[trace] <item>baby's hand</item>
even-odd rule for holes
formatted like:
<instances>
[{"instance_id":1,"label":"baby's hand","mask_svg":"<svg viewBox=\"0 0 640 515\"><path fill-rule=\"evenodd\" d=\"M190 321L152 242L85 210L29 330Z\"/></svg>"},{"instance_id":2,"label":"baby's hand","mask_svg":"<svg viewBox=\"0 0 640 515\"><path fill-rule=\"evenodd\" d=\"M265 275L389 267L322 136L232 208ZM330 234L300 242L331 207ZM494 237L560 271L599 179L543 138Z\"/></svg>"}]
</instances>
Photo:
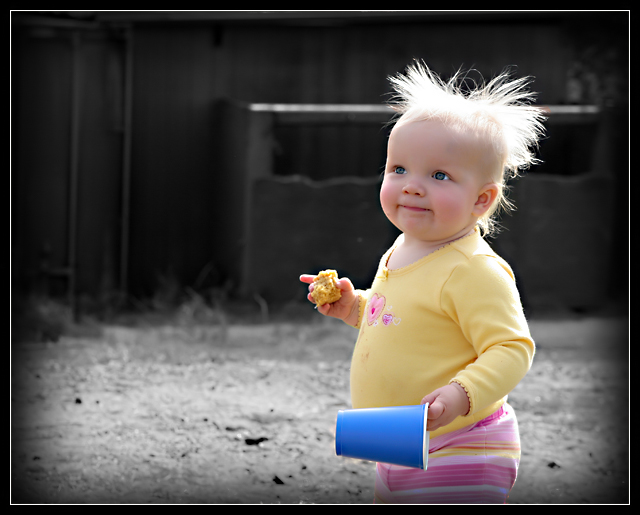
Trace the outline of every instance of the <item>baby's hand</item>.
<instances>
[{"instance_id":1,"label":"baby's hand","mask_svg":"<svg viewBox=\"0 0 640 515\"><path fill-rule=\"evenodd\" d=\"M357 311L358 303L356 302L357 298L353 284L348 278L341 278L336 281L336 285L341 291L342 295L340 299L330 304L326 304L317 307L318 312L324 315L341 319L349 323L354 314L354 306L356 307L355 312L355 320L352 325L356 324L358 315ZM306 274L300 276L300 281L309 285L309 292L307 296L308 300L313 303L314 300L311 294L313 290L313 283L315 276Z\"/></svg>"},{"instance_id":2,"label":"baby's hand","mask_svg":"<svg viewBox=\"0 0 640 515\"><path fill-rule=\"evenodd\" d=\"M433 431L447 425L459 416L466 415L470 408L469 400L466 391L459 384L454 382L446 386L437 389L422 399L421 404L429 403L427 418L427 431Z\"/></svg>"}]
</instances>

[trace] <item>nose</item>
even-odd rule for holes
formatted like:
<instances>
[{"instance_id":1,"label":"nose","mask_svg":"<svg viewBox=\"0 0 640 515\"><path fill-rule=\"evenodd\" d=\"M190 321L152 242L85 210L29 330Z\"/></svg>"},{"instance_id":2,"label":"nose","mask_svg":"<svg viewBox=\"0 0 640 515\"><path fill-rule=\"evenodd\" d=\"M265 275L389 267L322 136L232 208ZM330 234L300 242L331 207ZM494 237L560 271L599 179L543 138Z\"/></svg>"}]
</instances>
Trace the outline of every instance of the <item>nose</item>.
<instances>
[{"instance_id":1,"label":"nose","mask_svg":"<svg viewBox=\"0 0 640 515\"><path fill-rule=\"evenodd\" d=\"M404 194L413 195L424 196L425 192L424 188L421 184L414 180L410 180L403 186L402 190Z\"/></svg>"}]
</instances>

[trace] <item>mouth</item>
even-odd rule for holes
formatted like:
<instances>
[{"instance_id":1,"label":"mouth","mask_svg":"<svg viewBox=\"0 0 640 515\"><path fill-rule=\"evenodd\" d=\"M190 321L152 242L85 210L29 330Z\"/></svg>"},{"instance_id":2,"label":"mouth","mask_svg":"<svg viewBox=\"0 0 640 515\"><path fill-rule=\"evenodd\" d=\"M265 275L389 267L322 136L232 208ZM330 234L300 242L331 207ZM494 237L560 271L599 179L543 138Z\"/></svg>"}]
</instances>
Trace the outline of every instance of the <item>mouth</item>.
<instances>
[{"instance_id":1,"label":"mouth","mask_svg":"<svg viewBox=\"0 0 640 515\"><path fill-rule=\"evenodd\" d=\"M428 211L428 209L419 207L404 205L400 205L400 207L406 209L410 211L419 212L423 212Z\"/></svg>"}]
</instances>

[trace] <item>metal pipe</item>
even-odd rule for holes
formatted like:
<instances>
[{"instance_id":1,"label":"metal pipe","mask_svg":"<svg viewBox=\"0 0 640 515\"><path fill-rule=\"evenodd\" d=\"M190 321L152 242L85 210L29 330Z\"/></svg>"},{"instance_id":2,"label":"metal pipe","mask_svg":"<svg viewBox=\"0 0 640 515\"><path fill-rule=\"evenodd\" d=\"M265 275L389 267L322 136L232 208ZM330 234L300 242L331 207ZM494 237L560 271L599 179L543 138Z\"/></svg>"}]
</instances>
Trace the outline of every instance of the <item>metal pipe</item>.
<instances>
[{"instance_id":1,"label":"metal pipe","mask_svg":"<svg viewBox=\"0 0 640 515\"><path fill-rule=\"evenodd\" d=\"M75 293L77 276L77 232L79 153L81 74L81 59L80 34L77 30L72 33L72 73L70 119L70 167L68 209L68 226L67 249L68 272L67 295L74 319L78 318Z\"/></svg>"},{"instance_id":2,"label":"metal pipe","mask_svg":"<svg viewBox=\"0 0 640 515\"><path fill-rule=\"evenodd\" d=\"M127 295L128 288L129 244L130 222L130 194L132 131L133 74L133 29L129 26L124 29L125 54L124 71L123 133L122 172L122 182L121 224L120 267L119 288L121 296Z\"/></svg>"}]
</instances>

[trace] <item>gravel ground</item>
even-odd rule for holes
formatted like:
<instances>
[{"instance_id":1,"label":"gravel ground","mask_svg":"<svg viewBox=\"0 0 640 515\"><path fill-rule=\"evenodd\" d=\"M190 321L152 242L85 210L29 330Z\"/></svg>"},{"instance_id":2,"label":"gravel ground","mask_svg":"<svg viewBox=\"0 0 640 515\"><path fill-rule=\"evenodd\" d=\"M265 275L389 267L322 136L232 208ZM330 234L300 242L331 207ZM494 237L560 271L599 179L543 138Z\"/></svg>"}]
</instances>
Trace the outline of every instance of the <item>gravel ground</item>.
<instances>
[{"instance_id":1,"label":"gravel ground","mask_svg":"<svg viewBox=\"0 0 640 515\"><path fill-rule=\"evenodd\" d=\"M266 503L372 503L374 464L335 456L334 433L337 410L349 407L349 357L356 337L354 330L335 320L317 317L306 323L222 323L172 317L166 321L154 319L116 324L92 324L91 329L71 331L54 342L12 343L11 398L11 503L100 503L213 504ZM531 371L509 397L519 419L523 452L518 479L508 502L515 504L598 503L629 503L628 346L627 321L611 318L574 318L563 320L533 320L530 327L539 347Z\"/></svg>"}]
</instances>

